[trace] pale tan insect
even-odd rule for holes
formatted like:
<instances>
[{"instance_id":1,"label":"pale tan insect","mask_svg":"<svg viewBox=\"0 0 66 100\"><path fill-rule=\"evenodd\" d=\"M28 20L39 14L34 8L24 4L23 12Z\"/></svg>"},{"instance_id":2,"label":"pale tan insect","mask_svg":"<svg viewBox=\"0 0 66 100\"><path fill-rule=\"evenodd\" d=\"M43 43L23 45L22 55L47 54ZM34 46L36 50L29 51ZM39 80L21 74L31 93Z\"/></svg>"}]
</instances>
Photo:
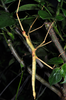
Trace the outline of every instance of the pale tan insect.
<instances>
[{"instance_id":1,"label":"pale tan insect","mask_svg":"<svg viewBox=\"0 0 66 100\"><path fill-rule=\"evenodd\" d=\"M46 43L45 42L49 32L54 22L52 22L51 26L50 26L46 35L43 42L38 46L35 48L34 47L30 39L29 33L32 32L30 30L33 25L35 22L37 18L36 18L30 27L28 34L27 36L26 31L25 33L24 29L18 15L19 6L20 4L20 0L19 0L17 9L16 14L18 20L22 31L22 33L25 38L27 43L30 47L32 51L32 84L33 96L35 100L36 98L35 85L35 81L36 67L36 59L40 60L40 61L51 69L54 69L52 67L43 61L39 58L38 58L36 54L36 50L40 47L41 47L52 42L53 41L50 41ZM38 29L42 27L43 25L40 27L36 29ZM45 44L44 45L44 43L45 43Z\"/></svg>"}]
</instances>

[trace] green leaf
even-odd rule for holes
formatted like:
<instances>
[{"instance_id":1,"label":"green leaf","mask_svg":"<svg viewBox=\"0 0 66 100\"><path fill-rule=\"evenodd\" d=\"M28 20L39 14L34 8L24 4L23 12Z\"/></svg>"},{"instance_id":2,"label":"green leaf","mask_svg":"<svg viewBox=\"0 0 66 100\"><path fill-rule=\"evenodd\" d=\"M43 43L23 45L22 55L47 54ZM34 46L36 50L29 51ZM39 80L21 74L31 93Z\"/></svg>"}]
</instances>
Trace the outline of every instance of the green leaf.
<instances>
[{"instance_id":1,"label":"green leaf","mask_svg":"<svg viewBox=\"0 0 66 100\"><path fill-rule=\"evenodd\" d=\"M45 4L44 0L42 3L41 1L41 5L44 6Z\"/></svg>"},{"instance_id":2,"label":"green leaf","mask_svg":"<svg viewBox=\"0 0 66 100\"><path fill-rule=\"evenodd\" d=\"M63 82L61 82L61 84L66 83L66 75Z\"/></svg>"},{"instance_id":3,"label":"green leaf","mask_svg":"<svg viewBox=\"0 0 66 100\"><path fill-rule=\"evenodd\" d=\"M61 2L61 0L58 0L58 2Z\"/></svg>"},{"instance_id":4,"label":"green leaf","mask_svg":"<svg viewBox=\"0 0 66 100\"><path fill-rule=\"evenodd\" d=\"M64 63L63 59L58 57L53 57L55 58L52 58L46 63L51 64L60 64Z\"/></svg>"},{"instance_id":5,"label":"green leaf","mask_svg":"<svg viewBox=\"0 0 66 100\"><path fill-rule=\"evenodd\" d=\"M66 75L66 63L62 65L61 72L61 74L64 78Z\"/></svg>"},{"instance_id":6,"label":"green leaf","mask_svg":"<svg viewBox=\"0 0 66 100\"><path fill-rule=\"evenodd\" d=\"M26 4L24 5L20 7L19 6L19 11L30 10L38 10L39 9L37 4Z\"/></svg>"},{"instance_id":7,"label":"green leaf","mask_svg":"<svg viewBox=\"0 0 66 100\"><path fill-rule=\"evenodd\" d=\"M45 1L43 0L33 0L39 3Z\"/></svg>"},{"instance_id":8,"label":"green leaf","mask_svg":"<svg viewBox=\"0 0 66 100\"><path fill-rule=\"evenodd\" d=\"M9 62L9 66L13 64L15 61L14 57L13 60L12 58Z\"/></svg>"},{"instance_id":9,"label":"green leaf","mask_svg":"<svg viewBox=\"0 0 66 100\"><path fill-rule=\"evenodd\" d=\"M53 70L49 78L49 81L50 85L51 85L55 84L61 81L62 77L61 73L60 72L60 68L57 68Z\"/></svg>"},{"instance_id":10,"label":"green leaf","mask_svg":"<svg viewBox=\"0 0 66 100\"><path fill-rule=\"evenodd\" d=\"M11 32L7 32L7 33L14 41L14 36Z\"/></svg>"},{"instance_id":11,"label":"green leaf","mask_svg":"<svg viewBox=\"0 0 66 100\"><path fill-rule=\"evenodd\" d=\"M39 9L38 14L42 19L49 19L53 17L48 13L48 12L41 10L40 11Z\"/></svg>"},{"instance_id":12,"label":"green leaf","mask_svg":"<svg viewBox=\"0 0 66 100\"><path fill-rule=\"evenodd\" d=\"M50 9L48 10L52 13L54 13L54 11L52 7L48 6L47 9Z\"/></svg>"},{"instance_id":13,"label":"green leaf","mask_svg":"<svg viewBox=\"0 0 66 100\"><path fill-rule=\"evenodd\" d=\"M63 63L61 70L61 74L64 78L64 81L60 83L66 83L66 62L64 65Z\"/></svg>"},{"instance_id":14,"label":"green leaf","mask_svg":"<svg viewBox=\"0 0 66 100\"><path fill-rule=\"evenodd\" d=\"M62 8L61 9L62 11L65 17L66 17L66 10Z\"/></svg>"},{"instance_id":15,"label":"green leaf","mask_svg":"<svg viewBox=\"0 0 66 100\"><path fill-rule=\"evenodd\" d=\"M0 28L1 28L5 27L10 26L16 23L16 21L9 15L11 14L4 11L0 10Z\"/></svg>"},{"instance_id":16,"label":"green leaf","mask_svg":"<svg viewBox=\"0 0 66 100\"><path fill-rule=\"evenodd\" d=\"M25 66L21 63L20 62L20 67L23 68Z\"/></svg>"},{"instance_id":17,"label":"green leaf","mask_svg":"<svg viewBox=\"0 0 66 100\"><path fill-rule=\"evenodd\" d=\"M64 20L62 22L62 29L63 31L66 27L66 21L65 23L66 19L64 17Z\"/></svg>"},{"instance_id":18,"label":"green leaf","mask_svg":"<svg viewBox=\"0 0 66 100\"><path fill-rule=\"evenodd\" d=\"M58 21L62 21L64 18L64 16L62 15L58 15L54 18L58 20Z\"/></svg>"},{"instance_id":19,"label":"green leaf","mask_svg":"<svg viewBox=\"0 0 66 100\"><path fill-rule=\"evenodd\" d=\"M64 50L66 50L66 44L64 47ZM65 36L66 38L66 35Z\"/></svg>"},{"instance_id":20,"label":"green leaf","mask_svg":"<svg viewBox=\"0 0 66 100\"><path fill-rule=\"evenodd\" d=\"M17 0L4 0L4 2L5 4L10 3L15 1Z\"/></svg>"}]
</instances>

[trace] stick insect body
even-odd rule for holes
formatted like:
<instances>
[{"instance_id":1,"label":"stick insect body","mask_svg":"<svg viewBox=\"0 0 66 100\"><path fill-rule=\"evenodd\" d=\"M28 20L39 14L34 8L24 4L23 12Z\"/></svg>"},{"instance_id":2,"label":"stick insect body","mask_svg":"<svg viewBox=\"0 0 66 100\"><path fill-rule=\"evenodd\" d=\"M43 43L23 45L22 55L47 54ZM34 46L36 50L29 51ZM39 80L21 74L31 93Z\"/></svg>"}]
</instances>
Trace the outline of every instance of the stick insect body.
<instances>
[{"instance_id":1,"label":"stick insect body","mask_svg":"<svg viewBox=\"0 0 66 100\"><path fill-rule=\"evenodd\" d=\"M49 28L44 40L38 47L34 48L34 47L30 39L29 35L30 31L29 30L28 36L24 30L18 15L19 6L20 4L20 0L19 1L16 14L18 20L21 28L22 29L22 33L25 38L27 43L31 49L32 51L32 84L33 96L35 100L36 98L35 85L35 81L36 67L36 59L40 60L41 62L50 68L53 69L52 67L43 61L39 58L37 57L36 52L36 51L38 48L50 43L52 42L50 41L46 43L45 42L47 37L52 25L54 22L53 22ZM32 27L31 25L30 27ZM44 43L45 43L45 44L44 45Z\"/></svg>"}]
</instances>

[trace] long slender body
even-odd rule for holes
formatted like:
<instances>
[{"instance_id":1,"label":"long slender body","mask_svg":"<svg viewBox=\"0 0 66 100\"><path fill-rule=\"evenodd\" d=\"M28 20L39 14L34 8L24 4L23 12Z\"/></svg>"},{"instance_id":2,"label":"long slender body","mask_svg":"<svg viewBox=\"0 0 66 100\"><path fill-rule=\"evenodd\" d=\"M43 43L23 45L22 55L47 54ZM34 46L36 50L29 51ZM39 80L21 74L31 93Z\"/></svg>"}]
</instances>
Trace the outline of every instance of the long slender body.
<instances>
[{"instance_id":1,"label":"long slender body","mask_svg":"<svg viewBox=\"0 0 66 100\"><path fill-rule=\"evenodd\" d=\"M36 56L36 51L35 53L36 49L36 47L35 49L29 37L24 30L22 33L23 35L26 39L27 44L29 45L32 51L32 87L34 100L36 98L35 85L35 81L36 69L36 59L38 59L47 66L52 69L53 69L53 68L44 62Z\"/></svg>"},{"instance_id":2,"label":"long slender body","mask_svg":"<svg viewBox=\"0 0 66 100\"><path fill-rule=\"evenodd\" d=\"M45 41L50 30L53 23L51 25L49 28L44 40L37 48L34 48L34 47L30 39L29 35L27 35L23 28L23 27L19 18L18 13L20 2L22 0L19 0L19 1L16 14L18 20L20 25L23 32L22 33L25 38L27 43L30 47L32 51L32 87L34 99L36 98L35 85L35 81L36 67L36 59L38 59L47 66L52 69L54 69L52 67L47 64L37 57L35 51L40 47L42 47L45 42ZM34 22L35 22L35 21L34 20ZM33 24L34 24L34 23L33 22Z\"/></svg>"},{"instance_id":3,"label":"long slender body","mask_svg":"<svg viewBox=\"0 0 66 100\"><path fill-rule=\"evenodd\" d=\"M36 98L35 85L35 80L36 68L36 53L35 52L36 50L31 42L29 37L27 35L25 31L22 32L23 36L27 39L26 40L32 51L32 87L34 100Z\"/></svg>"},{"instance_id":4,"label":"long slender body","mask_svg":"<svg viewBox=\"0 0 66 100\"><path fill-rule=\"evenodd\" d=\"M35 81L36 69L36 55L34 50L32 53L32 87L34 99L36 99L36 95L35 88Z\"/></svg>"},{"instance_id":5,"label":"long slender body","mask_svg":"<svg viewBox=\"0 0 66 100\"><path fill-rule=\"evenodd\" d=\"M36 98L35 85L35 80L36 68L36 58L35 49L32 43L31 42L30 38L29 37L24 30L18 15L18 11L20 3L20 0L19 1L16 14L18 20L21 28L23 32L22 33L23 35L26 39L27 44L29 45L32 51L32 85L34 100Z\"/></svg>"}]
</instances>

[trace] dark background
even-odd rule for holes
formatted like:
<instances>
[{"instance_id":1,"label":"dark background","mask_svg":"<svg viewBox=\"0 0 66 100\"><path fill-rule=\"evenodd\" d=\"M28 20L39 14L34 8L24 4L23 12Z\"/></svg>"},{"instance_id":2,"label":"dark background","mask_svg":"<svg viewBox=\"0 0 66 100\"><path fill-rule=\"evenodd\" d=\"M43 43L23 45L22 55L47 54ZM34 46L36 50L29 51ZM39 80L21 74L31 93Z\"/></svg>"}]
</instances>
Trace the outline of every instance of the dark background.
<instances>
[{"instance_id":1,"label":"dark background","mask_svg":"<svg viewBox=\"0 0 66 100\"><path fill-rule=\"evenodd\" d=\"M8 63L13 56L6 43L3 36L0 37L1 39L2 37L2 42L0 38L0 63L1 69L0 70L3 72L0 72L0 94L2 91L15 76L16 78L16 74L15 74L12 72L18 73L20 71L20 67L18 66L20 66L18 62L17 63L16 59L14 64L11 65L13 66L8 67ZM11 100L11 99L14 95L17 89L20 77L18 77L10 86L10 87L6 89L6 90L1 96L0 100ZM18 100L33 100L32 95L31 80L31 78L26 85L21 95L19 95L23 97L20 98L20 96ZM58 99L56 100L60 100L60 98L55 94L47 88L44 95L40 98L42 99L39 98L39 100L44 100L44 99L48 100L49 99L54 100ZM57 4L58 4L57 0L46 0L53 4L54 7L57 8ZM23 0L23 4L35 3L35 1L33 0ZM9 9L12 13L12 10L15 9L17 8L17 2L14 7L14 5L12 5ZM22 83L24 82L28 74L28 72L26 72L26 74L24 76ZM43 69L39 69L38 72L38 73L42 72ZM40 82L36 81L38 82L35 83L39 85L37 87L41 85ZM28 58L26 55L26 57L28 63ZM45 88L43 85L42 88ZM14 8L12 9L12 6ZM19 51L17 48L16 49ZM5 69L4 67L5 65ZM37 90L38 92L38 89Z\"/></svg>"}]
</instances>

